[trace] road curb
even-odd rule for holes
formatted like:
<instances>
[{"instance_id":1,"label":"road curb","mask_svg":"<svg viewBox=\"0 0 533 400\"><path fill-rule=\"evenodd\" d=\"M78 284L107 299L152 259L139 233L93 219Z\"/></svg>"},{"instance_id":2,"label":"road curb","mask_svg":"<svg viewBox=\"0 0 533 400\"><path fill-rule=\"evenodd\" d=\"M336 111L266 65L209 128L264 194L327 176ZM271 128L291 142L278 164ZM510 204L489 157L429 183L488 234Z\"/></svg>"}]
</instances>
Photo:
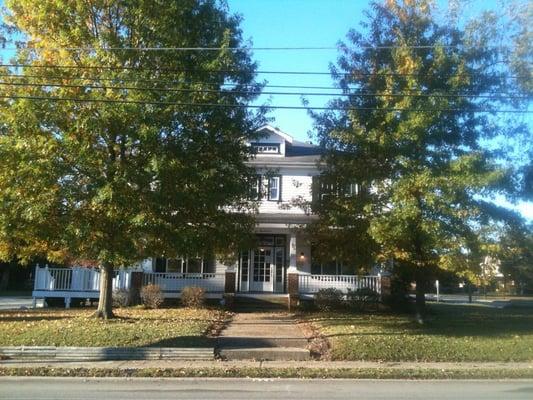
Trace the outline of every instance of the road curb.
<instances>
[{"instance_id":1,"label":"road curb","mask_svg":"<svg viewBox=\"0 0 533 400\"><path fill-rule=\"evenodd\" d=\"M67 347L45 346L13 346L11 347L0 347L0 359L15 360L21 359L26 360L36 360L75 361L98 361L143 360L214 360L214 347L184 348L156 347Z\"/></svg>"}]
</instances>

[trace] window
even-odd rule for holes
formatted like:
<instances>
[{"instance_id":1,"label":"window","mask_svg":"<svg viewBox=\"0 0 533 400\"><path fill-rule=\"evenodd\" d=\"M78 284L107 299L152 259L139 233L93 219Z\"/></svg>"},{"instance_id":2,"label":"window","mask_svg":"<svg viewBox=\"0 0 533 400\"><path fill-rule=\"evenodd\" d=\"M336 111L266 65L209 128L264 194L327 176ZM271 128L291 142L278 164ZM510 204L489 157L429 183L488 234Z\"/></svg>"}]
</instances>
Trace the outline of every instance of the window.
<instances>
[{"instance_id":1,"label":"window","mask_svg":"<svg viewBox=\"0 0 533 400\"><path fill-rule=\"evenodd\" d=\"M181 273L182 271L182 263L183 263L182 259L168 259L167 261L166 272L173 273Z\"/></svg>"},{"instance_id":2,"label":"window","mask_svg":"<svg viewBox=\"0 0 533 400\"><path fill-rule=\"evenodd\" d=\"M186 272L189 273L202 273L202 259L200 258L191 258L187 259L187 268Z\"/></svg>"},{"instance_id":3,"label":"window","mask_svg":"<svg viewBox=\"0 0 533 400\"><path fill-rule=\"evenodd\" d=\"M156 258L154 265L154 272L167 273L214 273L216 269L216 262L214 257L203 258L199 257L194 257L192 258Z\"/></svg>"},{"instance_id":4,"label":"window","mask_svg":"<svg viewBox=\"0 0 533 400\"><path fill-rule=\"evenodd\" d=\"M341 184L333 181L329 178L322 176L312 176L312 200L314 205L317 206L326 203L332 199L340 196L353 197L360 196L363 192L363 186L358 183Z\"/></svg>"},{"instance_id":5,"label":"window","mask_svg":"<svg viewBox=\"0 0 533 400\"><path fill-rule=\"evenodd\" d=\"M281 178L280 176L277 176L269 178L268 189L268 200L273 201L278 201L281 199L280 192L280 186Z\"/></svg>"},{"instance_id":6,"label":"window","mask_svg":"<svg viewBox=\"0 0 533 400\"><path fill-rule=\"evenodd\" d=\"M345 193L346 196L357 196L360 192L360 185L356 183L351 183L346 186Z\"/></svg>"},{"instance_id":7,"label":"window","mask_svg":"<svg viewBox=\"0 0 533 400\"><path fill-rule=\"evenodd\" d=\"M252 147L255 153L260 154L279 154L280 152L280 145L275 143L254 143L253 142Z\"/></svg>"},{"instance_id":8,"label":"window","mask_svg":"<svg viewBox=\"0 0 533 400\"><path fill-rule=\"evenodd\" d=\"M249 196L250 200L260 200L261 196L261 187L262 187L261 183L262 179L261 175L256 175L252 180L250 185Z\"/></svg>"}]
</instances>

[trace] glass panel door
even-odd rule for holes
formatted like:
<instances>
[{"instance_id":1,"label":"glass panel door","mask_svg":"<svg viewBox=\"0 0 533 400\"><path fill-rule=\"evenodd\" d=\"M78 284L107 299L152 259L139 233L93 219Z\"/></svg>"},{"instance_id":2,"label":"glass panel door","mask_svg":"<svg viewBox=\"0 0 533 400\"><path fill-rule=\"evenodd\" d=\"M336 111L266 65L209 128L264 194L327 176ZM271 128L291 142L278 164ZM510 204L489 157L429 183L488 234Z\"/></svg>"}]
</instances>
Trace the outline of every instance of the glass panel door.
<instances>
[{"instance_id":1,"label":"glass panel door","mask_svg":"<svg viewBox=\"0 0 533 400\"><path fill-rule=\"evenodd\" d=\"M253 275L251 285L251 291L273 291L272 266L272 248L261 248L253 251Z\"/></svg>"}]
</instances>

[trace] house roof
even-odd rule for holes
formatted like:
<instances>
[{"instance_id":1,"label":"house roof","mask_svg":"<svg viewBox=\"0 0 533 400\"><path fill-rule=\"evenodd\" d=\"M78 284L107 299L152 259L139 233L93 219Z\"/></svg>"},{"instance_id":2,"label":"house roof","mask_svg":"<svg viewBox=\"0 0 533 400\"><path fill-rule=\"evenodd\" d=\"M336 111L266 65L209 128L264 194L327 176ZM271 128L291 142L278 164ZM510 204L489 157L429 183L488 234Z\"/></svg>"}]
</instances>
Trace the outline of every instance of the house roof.
<instances>
[{"instance_id":1,"label":"house roof","mask_svg":"<svg viewBox=\"0 0 533 400\"><path fill-rule=\"evenodd\" d=\"M307 166L316 165L316 163L320 161L321 156L324 154L324 150L320 147L316 145L296 140L292 140L292 142L286 142L285 154L284 157L273 156L271 157L263 155L259 158L255 158L249 161L250 164L255 165L280 165L278 166L289 165L298 166L303 165Z\"/></svg>"},{"instance_id":2,"label":"house roof","mask_svg":"<svg viewBox=\"0 0 533 400\"><path fill-rule=\"evenodd\" d=\"M280 130L279 129L267 124L258 129L257 131L262 131L267 130L283 138L286 142L291 143L293 143L293 137L286 133Z\"/></svg>"}]
</instances>

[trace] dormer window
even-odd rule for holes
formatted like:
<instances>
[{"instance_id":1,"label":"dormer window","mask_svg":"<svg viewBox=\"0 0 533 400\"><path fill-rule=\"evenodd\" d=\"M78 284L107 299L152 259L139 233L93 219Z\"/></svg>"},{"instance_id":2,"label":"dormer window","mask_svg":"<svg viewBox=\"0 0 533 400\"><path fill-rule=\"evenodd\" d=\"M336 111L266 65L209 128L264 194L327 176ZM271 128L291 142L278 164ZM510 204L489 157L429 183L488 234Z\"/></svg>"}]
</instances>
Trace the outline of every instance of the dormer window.
<instances>
[{"instance_id":1,"label":"dormer window","mask_svg":"<svg viewBox=\"0 0 533 400\"><path fill-rule=\"evenodd\" d=\"M280 154L280 144L274 143L252 143L251 145L253 149L256 154Z\"/></svg>"}]
</instances>

